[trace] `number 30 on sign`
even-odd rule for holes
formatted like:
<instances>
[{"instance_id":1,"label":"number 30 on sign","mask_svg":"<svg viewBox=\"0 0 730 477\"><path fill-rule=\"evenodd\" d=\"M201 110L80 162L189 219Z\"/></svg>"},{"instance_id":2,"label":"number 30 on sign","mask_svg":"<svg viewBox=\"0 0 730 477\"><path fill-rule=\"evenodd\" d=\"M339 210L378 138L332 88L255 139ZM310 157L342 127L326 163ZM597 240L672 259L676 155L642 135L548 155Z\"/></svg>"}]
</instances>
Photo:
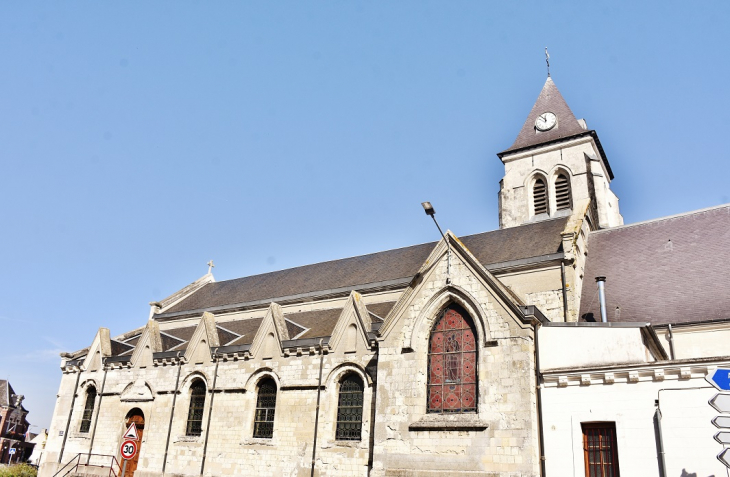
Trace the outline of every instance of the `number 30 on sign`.
<instances>
[{"instance_id":1,"label":"number 30 on sign","mask_svg":"<svg viewBox=\"0 0 730 477\"><path fill-rule=\"evenodd\" d=\"M126 460L132 459L136 455L137 451L137 445L135 441L129 440L125 440L122 444L120 448L122 458Z\"/></svg>"}]
</instances>

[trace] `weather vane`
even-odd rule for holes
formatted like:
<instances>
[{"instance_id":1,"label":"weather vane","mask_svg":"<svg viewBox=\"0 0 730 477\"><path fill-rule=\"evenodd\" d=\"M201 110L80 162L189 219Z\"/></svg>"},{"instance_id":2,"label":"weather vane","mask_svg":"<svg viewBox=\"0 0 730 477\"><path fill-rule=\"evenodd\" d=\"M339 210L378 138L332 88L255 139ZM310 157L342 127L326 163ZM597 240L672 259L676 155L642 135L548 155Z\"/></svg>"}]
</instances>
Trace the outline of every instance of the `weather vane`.
<instances>
[{"instance_id":1,"label":"weather vane","mask_svg":"<svg viewBox=\"0 0 730 477\"><path fill-rule=\"evenodd\" d=\"M547 68L547 76L550 77L550 68L549 59L550 57L548 52L548 48L546 46L545 51L546 60Z\"/></svg>"}]
</instances>

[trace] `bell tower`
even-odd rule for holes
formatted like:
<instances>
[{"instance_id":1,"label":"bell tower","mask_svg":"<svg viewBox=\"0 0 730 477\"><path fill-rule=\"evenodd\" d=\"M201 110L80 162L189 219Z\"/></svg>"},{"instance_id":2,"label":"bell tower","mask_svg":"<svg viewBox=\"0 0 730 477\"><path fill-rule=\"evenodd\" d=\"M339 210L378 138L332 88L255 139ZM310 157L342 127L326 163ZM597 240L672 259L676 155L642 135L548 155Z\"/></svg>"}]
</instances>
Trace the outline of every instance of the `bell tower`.
<instances>
[{"instance_id":1,"label":"bell tower","mask_svg":"<svg viewBox=\"0 0 730 477\"><path fill-rule=\"evenodd\" d=\"M505 167L505 174L500 183L499 201L500 229L568 215L577 210L586 211L592 229L607 228L623 224L617 197L610 189L610 182L614 177L596 131L588 129L585 121L574 116L552 79L548 76L542 90L512 146L497 154Z\"/></svg>"}]
</instances>

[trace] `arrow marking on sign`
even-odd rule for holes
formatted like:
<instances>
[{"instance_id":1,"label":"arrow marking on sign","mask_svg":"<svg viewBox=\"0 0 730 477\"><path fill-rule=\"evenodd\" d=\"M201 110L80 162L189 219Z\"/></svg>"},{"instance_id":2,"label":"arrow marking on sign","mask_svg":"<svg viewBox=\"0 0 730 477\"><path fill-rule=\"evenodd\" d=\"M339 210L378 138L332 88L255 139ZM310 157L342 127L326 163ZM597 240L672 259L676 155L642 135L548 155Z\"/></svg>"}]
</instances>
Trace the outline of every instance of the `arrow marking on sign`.
<instances>
[{"instance_id":1,"label":"arrow marking on sign","mask_svg":"<svg viewBox=\"0 0 730 477\"><path fill-rule=\"evenodd\" d=\"M719 390L724 391L730 391L730 369L724 368L718 368L711 372L705 379Z\"/></svg>"},{"instance_id":2,"label":"arrow marking on sign","mask_svg":"<svg viewBox=\"0 0 730 477\"><path fill-rule=\"evenodd\" d=\"M721 453L717 455L718 460L720 460L726 467L730 468L730 448L725 448Z\"/></svg>"},{"instance_id":3,"label":"arrow marking on sign","mask_svg":"<svg viewBox=\"0 0 730 477\"><path fill-rule=\"evenodd\" d=\"M714 437L719 443L724 444L730 444L730 431L722 431L717 433Z\"/></svg>"},{"instance_id":4,"label":"arrow marking on sign","mask_svg":"<svg viewBox=\"0 0 730 477\"><path fill-rule=\"evenodd\" d=\"M724 413L730 412L730 394L723 393L719 393L713 397L709 402L710 405L719 412Z\"/></svg>"},{"instance_id":5,"label":"arrow marking on sign","mask_svg":"<svg viewBox=\"0 0 730 477\"><path fill-rule=\"evenodd\" d=\"M713 424L718 428L724 429L726 428L730 428L730 416L717 416L712 420L712 424Z\"/></svg>"}]
</instances>

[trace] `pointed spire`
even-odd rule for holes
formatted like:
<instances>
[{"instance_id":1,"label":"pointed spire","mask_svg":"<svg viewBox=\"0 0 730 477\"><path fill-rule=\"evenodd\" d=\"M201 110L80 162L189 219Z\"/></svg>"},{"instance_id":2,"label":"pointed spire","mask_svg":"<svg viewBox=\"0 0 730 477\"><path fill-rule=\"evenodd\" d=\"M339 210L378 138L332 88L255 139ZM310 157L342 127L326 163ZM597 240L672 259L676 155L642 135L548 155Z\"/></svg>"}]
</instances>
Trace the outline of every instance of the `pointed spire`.
<instances>
[{"instance_id":1,"label":"pointed spire","mask_svg":"<svg viewBox=\"0 0 730 477\"><path fill-rule=\"evenodd\" d=\"M516 150L545 143L586 132L574 115L565 101L551 77L548 77L534 105L514 143L510 148L500 153L500 157L504 154ZM551 122L544 119L552 119L545 113L551 113L555 115L555 124L551 127ZM539 118L544 118L540 124L544 130L539 130L536 122Z\"/></svg>"}]
</instances>

